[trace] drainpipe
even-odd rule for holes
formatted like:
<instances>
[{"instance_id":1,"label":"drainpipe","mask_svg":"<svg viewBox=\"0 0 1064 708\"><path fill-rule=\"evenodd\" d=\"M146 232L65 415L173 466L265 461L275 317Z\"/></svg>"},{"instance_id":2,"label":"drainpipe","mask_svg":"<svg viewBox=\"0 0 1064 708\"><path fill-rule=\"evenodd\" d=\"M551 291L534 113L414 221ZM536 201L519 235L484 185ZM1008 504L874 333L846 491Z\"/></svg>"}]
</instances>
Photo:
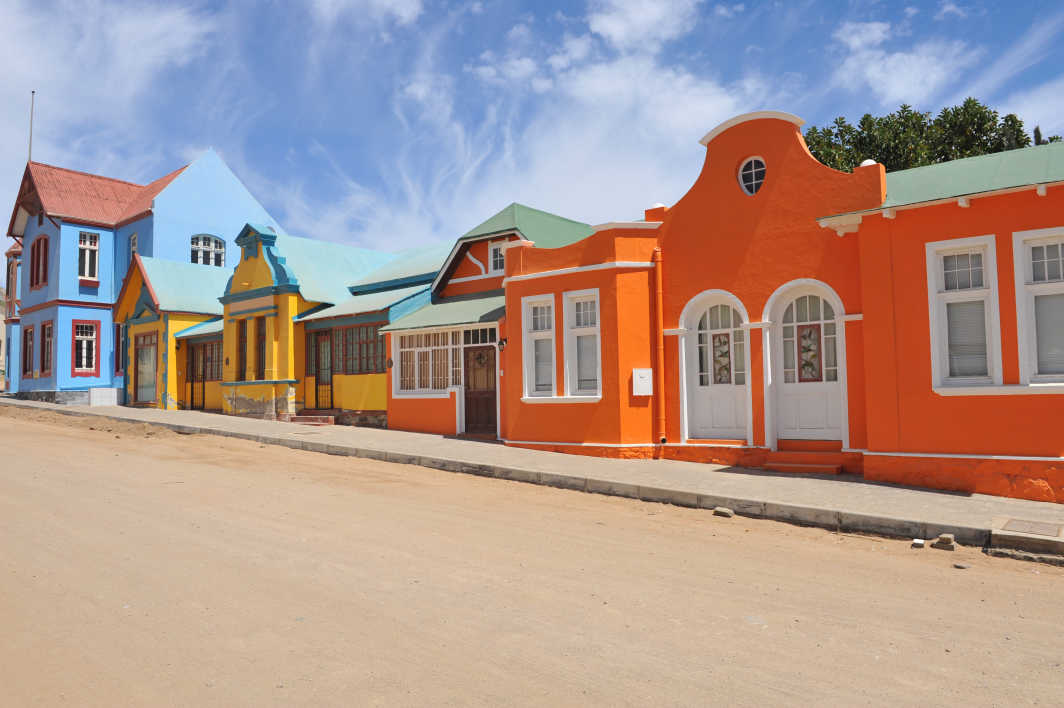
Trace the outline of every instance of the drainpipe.
<instances>
[{"instance_id":1,"label":"drainpipe","mask_svg":"<svg viewBox=\"0 0 1064 708\"><path fill-rule=\"evenodd\" d=\"M664 388L664 339L663 316L663 280L662 269L663 261L661 247L656 247L651 257L654 264L655 296L654 320L655 350L655 363L654 390L656 442L661 445L666 444L666 430Z\"/></svg>"}]
</instances>

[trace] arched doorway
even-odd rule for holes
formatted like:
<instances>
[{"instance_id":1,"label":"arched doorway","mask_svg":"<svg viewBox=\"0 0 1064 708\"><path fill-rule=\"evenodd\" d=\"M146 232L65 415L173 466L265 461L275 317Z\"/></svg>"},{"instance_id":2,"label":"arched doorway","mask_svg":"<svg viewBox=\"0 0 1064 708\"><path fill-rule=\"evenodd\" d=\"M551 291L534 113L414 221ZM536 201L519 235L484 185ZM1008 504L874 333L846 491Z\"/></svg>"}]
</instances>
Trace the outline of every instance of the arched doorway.
<instances>
[{"instance_id":1,"label":"arched doorway","mask_svg":"<svg viewBox=\"0 0 1064 708\"><path fill-rule=\"evenodd\" d=\"M825 286L810 283L791 288L774 296L769 319L773 324L772 349L775 431L777 439L792 439L845 441L846 434L844 339L842 329L842 306L836 295Z\"/></svg>"},{"instance_id":2,"label":"arched doorway","mask_svg":"<svg viewBox=\"0 0 1064 708\"><path fill-rule=\"evenodd\" d=\"M712 296L695 298L685 309L684 378L686 437L694 439L748 439L749 408L748 377L749 365L747 345L748 336L748 322L742 305L731 296Z\"/></svg>"}]
</instances>

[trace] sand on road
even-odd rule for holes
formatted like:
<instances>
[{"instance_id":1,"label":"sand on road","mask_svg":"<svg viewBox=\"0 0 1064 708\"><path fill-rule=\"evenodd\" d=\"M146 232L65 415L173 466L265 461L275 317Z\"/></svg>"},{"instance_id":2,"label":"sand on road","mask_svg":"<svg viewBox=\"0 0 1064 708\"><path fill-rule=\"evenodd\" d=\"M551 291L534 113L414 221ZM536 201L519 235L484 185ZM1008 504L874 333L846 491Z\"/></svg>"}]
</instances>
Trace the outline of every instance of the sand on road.
<instances>
[{"instance_id":1,"label":"sand on road","mask_svg":"<svg viewBox=\"0 0 1064 708\"><path fill-rule=\"evenodd\" d=\"M984 555L975 550L914 550L902 541L843 535L763 521L717 518L707 512L206 436L183 436L154 427L0 408L0 689L4 705L998 705L1060 705L1064 691L1064 570Z\"/></svg>"}]
</instances>

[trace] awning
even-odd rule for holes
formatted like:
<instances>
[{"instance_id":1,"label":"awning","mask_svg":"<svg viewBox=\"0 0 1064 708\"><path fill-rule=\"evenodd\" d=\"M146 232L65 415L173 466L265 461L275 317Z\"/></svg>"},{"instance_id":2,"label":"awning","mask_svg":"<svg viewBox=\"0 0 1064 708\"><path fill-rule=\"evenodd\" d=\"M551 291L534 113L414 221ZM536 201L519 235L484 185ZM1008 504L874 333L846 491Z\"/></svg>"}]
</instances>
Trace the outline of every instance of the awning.
<instances>
[{"instance_id":1,"label":"awning","mask_svg":"<svg viewBox=\"0 0 1064 708\"><path fill-rule=\"evenodd\" d=\"M468 296L458 296L441 299L395 321L381 329L381 331L394 331L448 327L472 324L493 324L505 315L505 294L501 289Z\"/></svg>"}]
</instances>

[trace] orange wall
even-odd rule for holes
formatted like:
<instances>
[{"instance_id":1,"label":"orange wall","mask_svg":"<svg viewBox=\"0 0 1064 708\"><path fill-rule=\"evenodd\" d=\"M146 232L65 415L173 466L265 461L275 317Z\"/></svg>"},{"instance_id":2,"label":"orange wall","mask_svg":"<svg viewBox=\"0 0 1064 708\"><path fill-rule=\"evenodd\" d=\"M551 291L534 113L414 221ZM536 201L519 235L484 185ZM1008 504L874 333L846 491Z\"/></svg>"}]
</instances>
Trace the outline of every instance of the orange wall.
<instances>
[{"instance_id":1,"label":"orange wall","mask_svg":"<svg viewBox=\"0 0 1064 708\"><path fill-rule=\"evenodd\" d=\"M953 203L897 212L894 220L866 216L858 234L845 237L860 242L868 347L866 363L869 418L869 449L879 451L963 453L1056 457L1064 455L1064 435L1060 434L1064 395L941 396L932 391L931 348L925 243L995 234L1002 355L1003 384L1018 384L1019 376L1017 320L1012 233L1058 225L1064 220L1064 190L1056 189L1039 198L1033 190L971 200L967 209Z\"/></svg>"},{"instance_id":2,"label":"orange wall","mask_svg":"<svg viewBox=\"0 0 1064 708\"><path fill-rule=\"evenodd\" d=\"M502 435L507 440L565 442L646 443L652 436L652 397L630 395L632 368L650 368L653 363L652 336L652 304L653 270L645 269L606 269L508 282L506 290L508 316L505 330L508 344L503 353L502 408ZM594 288L599 290L602 397L599 402L575 403L523 403L523 383L522 297L554 294L555 334L555 373L558 395L564 394L564 292ZM577 243L558 249L540 249L529 246L512 247L508 254L507 275L514 275L618 261L649 262L656 241L651 230L612 231L595 234Z\"/></svg>"},{"instance_id":3,"label":"orange wall","mask_svg":"<svg viewBox=\"0 0 1064 708\"><path fill-rule=\"evenodd\" d=\"M490 255L490 244L500 241L511 241L519 239L516 235L509 235L472 242L463 248L458 258L458 262L453 272L441 291L441 296L446 297L498 289L502 288L502 276L483 278L479 277L488 274L491 268ZM450 279L476 277L477 280L455 283L450 282ZM472 255L483 267L484 271L469 257Z\"/></svg>"},{"instance_id":4,"label":"orange wall","mask_svg":"<svg viewBox=\"0 0 1064 708\"><path fill-rule=\"evenodd\" d=\"M388 396L387 423L389 429L402 430L445 435L456 435L456 423L457 403L453 391L445 397L413 397L393 395L393 367L386 371ZM391 359L393 335L387 334L385 345ZM393 364L396 368L399 364L397 359Z\"/></svg>"}]
</instances>

